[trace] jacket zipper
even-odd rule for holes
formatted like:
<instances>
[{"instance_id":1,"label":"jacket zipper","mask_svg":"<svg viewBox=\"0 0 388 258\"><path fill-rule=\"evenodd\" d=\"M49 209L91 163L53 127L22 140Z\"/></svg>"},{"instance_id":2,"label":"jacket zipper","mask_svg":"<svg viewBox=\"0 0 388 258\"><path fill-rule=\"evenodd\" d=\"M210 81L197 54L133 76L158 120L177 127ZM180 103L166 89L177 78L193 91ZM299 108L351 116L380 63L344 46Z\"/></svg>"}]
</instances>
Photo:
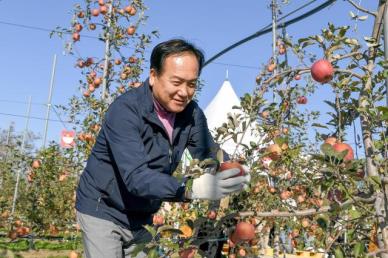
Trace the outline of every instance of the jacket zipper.
<instances>
[{"instance_id":1,"label":"jacket zipper","mask_svg":"<svg viewBox=\"0 0 388 258\"><path fill-rule=\"evenodd\" d=\"M96 210L97 212L101 201L101 196L99 196L99 199L98 197L97 202Z\"/></svg>"},{"instance_id":2,"label":"jacket zipper","mask_svg":"<svg viewBox=\"0 0 388 258\"><path fill-rule=\"evenodd\" d=\"M169 151L169 160L170 166L172 163L172 156L173 150L172 152L172 147L170 144Z\"/></svg>"}]
</instances>

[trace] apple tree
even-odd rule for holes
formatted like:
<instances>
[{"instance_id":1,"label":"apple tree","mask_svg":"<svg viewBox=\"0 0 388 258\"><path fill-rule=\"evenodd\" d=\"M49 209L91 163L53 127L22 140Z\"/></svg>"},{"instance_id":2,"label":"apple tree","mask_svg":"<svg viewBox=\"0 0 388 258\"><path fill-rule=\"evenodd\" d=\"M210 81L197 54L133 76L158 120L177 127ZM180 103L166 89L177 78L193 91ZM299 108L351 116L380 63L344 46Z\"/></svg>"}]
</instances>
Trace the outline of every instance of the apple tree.
<instances>
[{"instance_id":1,"label":"apple tree","mask_svg":"<svg viewBox=\"0 0 388 258\"><path fill-rule=\"evenodd\" d=\"M155 221L156 227L150 230L155 237L149 248L168 250L183 257L190 257L196 252L201 253L202 240L221 242L224 235L230 257L263 254L268 246L273 246L276 258L282 252L293 252L307 250L332 254L338 257L357 257L374 256L387 257L388 243L387 206L388 194L387 123L388 111L385 103L387 72L388 64L384 57L380 27L386 2L380 1L377 11L369 11L349 0L349 5L374 18L374 24L370 34L361 40L352 35L349 26L339 26L330 23L317 34L296 40L287 36L277 40L277 57L271 58L271 62L263 67L256 79L257 85L253 93L244 95L238 112L229 116L222 127L218 128L216 138L221 143L230 138L244 150L233 153L232 159L250 166L252 179L250 188L217 204L218 211L211 213L214 203L195 202L180 208L176 205L166 210L162 227L160 219ZM308 99L316 96L317 87L330 87L332 93L321 102L330 109L328 114L322 114L320 110L309 110L303 107L308 104ZM194 177L204 171L208 161L192 161L191 172ZM239 139L246 133L260 135L260 141L245 144ZM299 62L291 67L284 57L285 53ZM351 13L353 19L365 20L367 16L357 16ZM186 234L182 225L190 226L191 232ZM354 128L359 128L361 132L360 141ZM364 153L358 153L358 144ZM353 140L357 148L352 147Z\"/></svg>"}]
</instances>

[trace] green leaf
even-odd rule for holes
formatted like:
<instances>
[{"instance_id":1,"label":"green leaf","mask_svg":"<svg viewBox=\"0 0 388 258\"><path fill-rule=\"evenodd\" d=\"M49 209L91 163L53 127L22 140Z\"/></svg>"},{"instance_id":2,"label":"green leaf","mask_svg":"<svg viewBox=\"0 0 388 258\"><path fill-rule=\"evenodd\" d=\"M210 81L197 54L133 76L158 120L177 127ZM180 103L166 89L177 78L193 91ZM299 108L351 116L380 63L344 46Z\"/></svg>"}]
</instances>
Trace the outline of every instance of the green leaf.
<instances>
[{"instance_id":1,"label":"green leaf","mask_svg":"<svg viewBox=\"0 0 388 258\"><path fill-rule=\"evenodd\" d=\"M192 229L194 229L194 224L193 220L189 219L187 219L186 222L188 226Z\"/></svg>"},{"instance_id":2,"label":"green leaf","mask_svg":"<svg viewBox=\"0 0 388 258\"><path fill-rule=\"evenodd\" d=\"M298 40L298 44L302 44L301 43L311 40L308 38L301 38Z\"/></svg>"},{"instance_id":3,"label":"green leaf","mask_svg":"<svg viewBox=\"0 0 388 258\"><path fill-rule=\"evenodd\" d=\"M130 253L132 257L136 257L138 254L144 250L146 245L145 243L140 243L142 244L136 244L134 248Z\"/></svg>"},{"instance_id":4,"label":"green leaf","mask_svg":"<svg viewBox=\"0 0 388 258\"><path fill-rule=\"evenodd\" d=\"M348 26L345 26L341 27L341 28L339 32L339 36L342 37L345 35L349 27Z\"/></svg>"},{"instance_id":5,"label":"green leaf","mask_svg":"<svg viewBox=\"0 0 388 258\"><path fill-rule=\"evenodd\" d=\"M335 258L344 258L344 254L341 248L342 247L338 247L334 250Z\"/></svg>"},{"instance_id":6,"label":"green leaf","mask_svg":"<svg viewBox=\"0 0 388 258\"><path fill-rule=\"evenodd\" d=\"M318 225L325 231L328 228L330 221L327 215L323 215L323 214L319 216L317 220Z\"/></svg>"},{"instance_id":7,"label":"green leaf","mask_svg":"<svg viewBox=\"0 0 388 258\"><path fill-rule=\"evenodd\" d=\"M368 178L370 179L375 183L379 185L381 185L381 180L380 176L369 176Z\"/></svg>"},{"instance_id":8,"label":"green leaf","mask_svg":"<svg viewBox=\"0 0 388 258\"><path fill-rule=\"evenodd\" d=\"M335 28L334 24L330 23L329 24L329 30L334 33L335 32Z\"/></svg>"},{"instance_id":9,"label":"green leaf","mask_svg":"<svg viewBox=\"0 0 388 258\"><path fill-rule=\"evenodd\" d=\"M353 253L355 258L361 257L365 257L363 256L364 252L364 244L360 242L359 242L355 244L353 248Z\"/></svg>"},{"instance_id":10,"label":"green leaf","mask_svg":"<svg viewBox=\"0 0 388 258\"><path fill-rule=\"evenodd\" d=\"M158 228L158 233L165 232L169 232L173 234L183 234L183 232L181 230L177 229L172 226L168 225L164 225Z\"/></svg>"},{"instance_id":11,"label":"green leaf","mask_svg":"<svg viewBox=\"0 0 388 258\"><path fill-rule=\"evenodd\" d=\"M159 256L158 251L157 253L157 249L156 247L151 249L150 249L147 255L147 257L152 258L158 258Z\"/></svg>"},{"instance_id":12,"label":"green leaf","mask_svg":"<svg viewBox=\"0 0 388 258\"><path fill-rule=\"evenodd\" d=\"M227 133L227 128L226 128L222 126L222 127L217 128L217 133L219 134L223 134Z\"/></svg>"},{"instance_id":13,"label":"green leaf","mask_svg":"<svg viewBox=\"0 0 388 258\"><path fill-rule=\"evenodd\" d=\"M380 111L382 115L381 119L387 121L388 121L388 107L382 106L378 106L377 109L378 110Z\"/></svg>"},{"instance_id":14,"label":"green leaf","mask_svg":"<svg viewBox=\"0 0 388 258\"><path fill-rule=\"evenodd\" d=\"M326 155L331 156L333 156L334 152L333 148L330 144L326 143L325 143L323 144L322 144L320 148L322 152Z\"/></svg>"},{"instance_id":15,"label":"green leaf","mask_svg":"<svg viewBox=\"0 0 388 258\"><path fill-rule=\"evenodd\" d=\"M323 128L327 129L329 128L325 125L323 125L319 123L313 123L312 126L315 127Z\"/></svg>"},{"instance_id":16,"label":"green leaf","mask_svg":"<svg viewBox=\"0 0 388 258\"><path fill-rule=\"evenodd\" d=\"M221 150L220 148L217 152L216 156L218 161L219 163L220 161L220 163L224 161L224 156L222 148Z\"/></svg>"},{"instance_id":17,"label":"green leaf","mask_svg":"<svg viewBox=\"0 0 388 258\"><path fill-rule=\"evenodd\" d=\"M350 209L349 212L350 218L353 219L357 219L361 217L363 215L357 210Z\"/></svg>"},{"instance_id":18,"label":"green leaf","mask_svg":"<svg viewBox=\"0 0 388 258\"><path fill-rule=\"evenodd\" d=\"M157 232L153 226L148 225L144 225L145 229L149 232L151 232L149 233L153 236L151 237L155 237L157 233Z\"/></svg>"},{"instance_id":19,"label":"green leaf","mask_svg":"<svg viewBox=\"0 0 388 258\"><path fill-rule=\"evenodd\" d=\"M324 40L322 36L318 35L315 37L315 38L317 42L322 43L323 43Z\"/></svg>"},{"instance_id":20,"label":"green leaf","mask_svg":"<svg viewBox=\"0 0 388 258\"><path fill-rule=\"evenodd\" d=\"M334 152L334 156L340 160L343 160L347 154L348 154L349 150L345 150L341 152Z\"/></svg>"}]
</instances>

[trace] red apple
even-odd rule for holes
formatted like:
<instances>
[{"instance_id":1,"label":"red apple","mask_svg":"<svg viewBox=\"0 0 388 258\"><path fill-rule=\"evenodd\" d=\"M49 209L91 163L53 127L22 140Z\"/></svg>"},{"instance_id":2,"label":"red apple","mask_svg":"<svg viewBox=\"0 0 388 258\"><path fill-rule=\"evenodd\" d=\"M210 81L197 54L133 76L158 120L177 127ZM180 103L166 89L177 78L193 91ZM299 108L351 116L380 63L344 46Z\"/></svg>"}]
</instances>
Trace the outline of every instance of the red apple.
<instances>
[{"instance_id":1,"label":"red apple","mask_svg":"<svg viewBox=\"0 0 388 258\"><path fill-rule=\"evenodd\" d=\"M129 35L133 35L135 33L136 29L136 27L135 26L131 26L127 28L127 34Z\"/></svg>"},{"instance_id":2,"label":"red apple","mask_svg":"<svg viewBox=\"0 0 388 258\"><path fill-rule=\"evenodd\" d=\"M156 225L162 225L164 224L164 220L163 216L156 214L153 216L153 224Z\"/></svg>"},{"instance_id":3,"label":"red apple","mask_svg":"<svg viewBox=\"0 0 388 258\"><path fill-rule=\"evenodd\" d=\"M217 216L217 212L214 210L212 210L208 212L207 217L207 218L211 220L215 220Z\"/></svg>"},{"instance_id":4,"label":"red apple","mask_svg":"<svg viewBox=\"0 0 388 258\"><path fill-rule=\"evenodd\" d=\"M353 150L351 146L345 143L337 143L333 145L333 148L335 152L342 152L346 150L348 151L345 157L344 156L344 161L349 161L354 159L354 154Z\"/></svg>"},{"instance_id":5,"label":"red apple","mask_svg":"<svg viewBox=\"0 0 388 258\"><path fill-rule=\"evenodd\" d=\"M80 34L78 32L74 32L72 35L73 42L74 41L79 41L80 39Z\"/></svg>"},{"instance_id":6,"label":"red apple","mask_svg":"<svg viewBox=\"0 0 388 258\"><path fill-rule=\"evenodd\" d=\"M300 104L306 104L307 102L307 97L303 96L299 96L297 99L297 103Z\"/></svg>"},{"instance_id":7,"label":"red apple","mask_svg":"<svg viewBox=\"0 0 388 258\"><path fill-rule=\"evenodd\" d=\"M266 151L269 155L269 156L272 160L276 160L280 158L282 152L282 148L277 144L272 144L267 147Z\"/></svg>"},{"instance_id":8,"label":"red apple","mask_svg":"<svg viewBox=\"0 0 388 258\"><path fill-rule=\"evenodd\" d=\"M100 12L101 14L105 14L109 11L108 10L107 6L103 5L101 6L100 7Z\"/></svg>"},{"instance_id":9,"label":"red apple","mask_svg":"<svg viewBox=\"0 0 388 258\"><path fill-rule=\"evenodd\" d=\"M231 237L231 241L234 243L237 243L246 241L250 241L255 238L255 229L253 225L247 222L243 222L243 221L237 224L235 229Z\"/></svg>"},{"instance_id":10,"label":"red apple","mask_svg":"<svg viewBox=\"0 0 388 258\"><path fill-rule=\"evenodd\" d=\"M100 10L98 9L93 9L91 12L92 16L98 16L100 12Z\"/></svg>"},{"instance_id":11,"label":"red apple","mask_svg":"<svg viewBox=\"0 0 388 258\"><path fill-rule=\"evenodd\" d=\"M326 83L333 79L334 70L333 67L329 61L324 59L322 59L317 61L311 66L311 74L314 80L321 83Z\"/></svg>"},{"instance_id":12,"label":"red apple","mask_svg":"<svg viewBox=\"0 0 388 258\"><path fill-rule=\"evenodd\" d=\"M77 62L77 66L80 68L83 68L85 66L85 62L81 59L80 58Z\"/></svg>"},{"instance_id":13,"label":"red apple","mask_svg":"<svg viewBox=\"0 0 388 258\"><path fill-rule=\"evenodd\" d=\"M190 247L188 248L187 248L183 250L179 251L179 257L184 258L194 258L197 250L195 247Z\"/></svg>"},{"instance_id":14,"label":"red apple","mask_svg":"<svg viewBox=\"0 0 388 258\"><path fill-rule=\"evenodd\" d=\"M280 47L279 48L278 51L280 55L281 55L285 54L286 50L285 46L282 44L278 46Z\"/></svg>"},{"instance_id":15,"label":"red apple","mask_svg":"<svg viewBox=\"0 0 388 258\"><path fill-rule=\"evenodd\" d=\"M84 12L81 11L77 14L78 18L84 18Z\"/></svg>"},{"instance_id":16,"label":"red apple","mask_svg":"<svg viewBox=\"0 0 388 258\"><path fill-rule=\"evenodd\" d=\"M267 66L267 71L269 72L273 72L275 70L276 66L276 64L274 63L272 63Z\"/></svg>"},{"instance_id":17,"label":"red apple","mask_svg":"<svg viewBox=\"0 0 388 258\"><path fill-rule=\"evenodd\" d=\"M33 169L36 169L40 167L41 165L41 161L39 160L35 160L31 163L33 164L31 165Z\"/></svg>"},{"instance_id":18,"label":"red apple","mask_svg":"<svg viewBox=\"0 0 388 258\"><path fill-rule=\"evenodd\" d=\"M280 193L280 197L282 200L286 200L288 199L292 196L292 192L290 191L285 190L287 191L283 191Z\"/></svg>"},{"instance_id":19,"label":"red apple","mask_svg":"<svg viewBox=\"0 0 388 258\"><path fill-rule=\"evenodd\" d=\"M83 28L84 27L80 24L78 23L74 25L74 28L76 32L80 32Z\"/></svg>"},{"instance_id":20,"label":"red apple","mask_svg":"<svg viewBox=\"0 0 388 258\"><path fill-rule=\"evenodd\" d=\"M220 172L224 171L225 170L233 168L237 168L240 169L240 173L235 176L243 176L245 173L244 169L240 163L236 162L224 162L220 164Z\"/></svg>"},{"instance_id":21,"label":"red apple","mask_svg":"<svg viewBox=\"0 0 388 258\"><path fill-rule=\"evenodd\" d=\"M329 144L332 146L337 143L337 138L333 137L329 137L325 139L324 143Z\"/></svg>"}]
</instances>

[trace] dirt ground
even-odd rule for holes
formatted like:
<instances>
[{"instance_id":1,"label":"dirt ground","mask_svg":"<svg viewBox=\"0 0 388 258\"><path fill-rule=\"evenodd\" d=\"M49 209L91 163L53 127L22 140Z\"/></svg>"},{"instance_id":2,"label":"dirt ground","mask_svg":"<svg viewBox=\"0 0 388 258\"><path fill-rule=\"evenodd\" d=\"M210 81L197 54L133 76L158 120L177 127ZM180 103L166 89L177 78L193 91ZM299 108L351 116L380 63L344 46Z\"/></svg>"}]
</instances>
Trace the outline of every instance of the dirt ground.
<instances>
[{"instance_id":1,"label":"dirt ground","mask_svg":"<svg viewBox=\"0 0 388 258\"><path fill-rule=\"evenodd\" d=\"M70 251L68 250L62 250L58 251L50 250L45 250L33 251L33 250L25 252L13 252L5 250L0 250L0 258L67 258ZM81 257L81 255L78 256Z\"/></svg>"}]
</instances>

